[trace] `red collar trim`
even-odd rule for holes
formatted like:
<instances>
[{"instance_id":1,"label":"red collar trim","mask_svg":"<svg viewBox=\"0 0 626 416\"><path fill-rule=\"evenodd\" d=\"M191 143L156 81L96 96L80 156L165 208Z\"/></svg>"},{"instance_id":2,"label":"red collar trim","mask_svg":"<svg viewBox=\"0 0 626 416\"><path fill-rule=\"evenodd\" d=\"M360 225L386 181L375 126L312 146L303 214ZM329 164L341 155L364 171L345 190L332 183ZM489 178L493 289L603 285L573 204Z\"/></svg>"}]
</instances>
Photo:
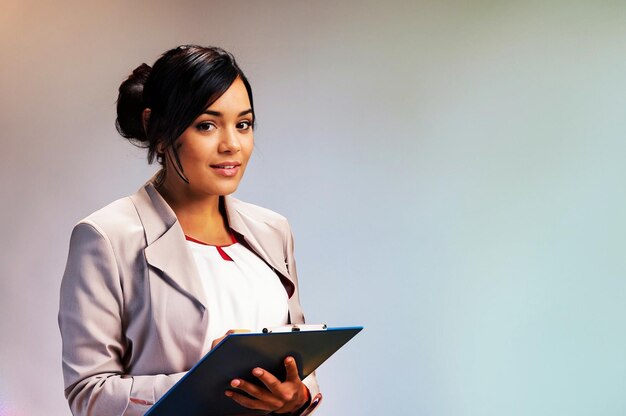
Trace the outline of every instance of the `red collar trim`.
<instances>
[{"instance_id":1,"label":"red collar trim","mask_svg":"<svg viewBox=\"0 0 626 416\"><path fill-rule=\"evenodd\" d=\"M235 237L234 233L230 230L231 243L232 244L219 246L215 245L209 244L200 240L198 240L185 234L185 237L187 241L189 241L200 244L208 246L218 247L227 247L238 242Z\"/></svg>"}]
</instances>

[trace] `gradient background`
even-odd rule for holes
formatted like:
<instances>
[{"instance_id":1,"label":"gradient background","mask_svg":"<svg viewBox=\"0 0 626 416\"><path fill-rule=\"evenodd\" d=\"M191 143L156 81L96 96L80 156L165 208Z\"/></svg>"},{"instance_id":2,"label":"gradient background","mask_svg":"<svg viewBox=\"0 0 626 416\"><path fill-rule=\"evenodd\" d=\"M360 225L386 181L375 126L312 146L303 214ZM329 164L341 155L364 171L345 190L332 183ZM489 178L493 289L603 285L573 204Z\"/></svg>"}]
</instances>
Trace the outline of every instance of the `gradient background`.
<instances>
[{"instance_id":1,"label":"gradient background","mask_svg":"<svg viewBox=\"0 0 626 416\"><path fill-rule=\"evenodd\" d=\"M182 43L216 44L234 52L254 87L258 120L256 152L237 196L286 214L295 230L303 303L309 321L336 325L363 324L367 329L321 368L319 376L325 399L318 415L626 415L626 195L625 191L626 3L614 1L416 1L412 2L322 1L158 1L44 2L2 0L0 16L0 103L2 226L0 260L0 415L69 415L63 394L57 314L59 289L72 226L90 212L139 188L153 173L143 154L116 135L114 106L119 84L141 62L152 64L162 51Z\"/></svg>"}]
</instances>

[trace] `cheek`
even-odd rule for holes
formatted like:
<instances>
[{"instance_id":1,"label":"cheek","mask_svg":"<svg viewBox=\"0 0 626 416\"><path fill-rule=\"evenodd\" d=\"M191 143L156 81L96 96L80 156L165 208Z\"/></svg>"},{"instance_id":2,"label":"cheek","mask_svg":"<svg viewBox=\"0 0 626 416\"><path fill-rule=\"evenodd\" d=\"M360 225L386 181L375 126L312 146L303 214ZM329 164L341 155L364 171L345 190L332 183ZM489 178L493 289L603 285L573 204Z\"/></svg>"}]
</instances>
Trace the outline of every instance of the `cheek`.
<instances>
[{"instance_id":1,"label":"cheek","mask_svg":"<svg viewBox=\"0 0 626 416\"><path fill-rule=\"evenodd\" d=\"M186 142L184 147L180 149L181 157L182 159L183 155L183 150L185 159L190 161L197 162L206 161L214 152L215 154L215 149L212 149L210 142L207 141L197 140Z\"/></svg>"},{"instance_id":2,"label":"cheek","mask_svg":"<svg viewBox=\"0 0 626 416\"><path fill-rule=\"evenodd\" d=\"M250 158L253 152L254 148L254 140L252 137L250 140L246 142L244 149L243 149L246 155L246 160Z\"/></svg>"}]
</instances>

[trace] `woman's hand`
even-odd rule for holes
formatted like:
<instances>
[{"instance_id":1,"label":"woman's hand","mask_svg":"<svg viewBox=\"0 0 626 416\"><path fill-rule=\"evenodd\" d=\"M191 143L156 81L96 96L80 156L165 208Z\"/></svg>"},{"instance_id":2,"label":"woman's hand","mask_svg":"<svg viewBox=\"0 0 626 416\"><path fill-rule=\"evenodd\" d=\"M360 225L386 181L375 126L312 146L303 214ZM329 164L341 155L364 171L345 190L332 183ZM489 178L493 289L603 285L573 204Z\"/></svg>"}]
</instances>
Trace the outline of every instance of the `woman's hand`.
<instances>
[{"instance_id":1,"label":"woman's hand","mask_svg":"<svg viewBox=\"0 0 626 416\"><path fill-rule=\"evenodd\" d=\"M211 349L212 349L228 336L232 334L241 333L247 333L251 332L250 330L246 329L231 329L226 332L222 337L215 339L212 342Z\"/></svg>"},{"instance_id":2,"label":"woman's hand","mask_svg":"<svg viewBox=\"0 0 626 416\"><path fill-rule=\"evenodd\" d=\"M270 413L291 413L296 411L309 401L310 394L307 387L303 384L299 377L296 361L293 357L287 357L284 362L286 369L286 380L282 382L269 372L259 368L255 368L251 373L262 382L265 387L254 384L241 379L235 379L231 381L231 386L246 393L252 397L228 390L224 393L229 397L246 408L258 410L264 410Z\"/></svg>"}]
</instances>

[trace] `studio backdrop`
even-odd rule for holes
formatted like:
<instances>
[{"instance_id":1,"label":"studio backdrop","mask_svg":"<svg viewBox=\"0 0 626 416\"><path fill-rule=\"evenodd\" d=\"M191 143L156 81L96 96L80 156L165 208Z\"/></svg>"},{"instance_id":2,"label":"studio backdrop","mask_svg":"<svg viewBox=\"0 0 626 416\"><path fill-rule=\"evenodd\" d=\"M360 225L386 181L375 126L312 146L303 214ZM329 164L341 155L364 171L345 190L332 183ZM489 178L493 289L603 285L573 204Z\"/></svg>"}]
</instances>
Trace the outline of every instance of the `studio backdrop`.
<instances>
[{"instance_id":1,"label":"studio backdrop","mask_svg":"<svg viewBox=\"0 0 626 416\"><path fill-rule=\"evenodd\" d=\"M0 178L2 230L0 243L0 416L70 415L63 393L60 340L57 323L58 297L72 225L95 210L138 189L157 169L147 164L144 151L133 147L114 130L117 87L138 64L154 62L163 51L180 44L218 45L234 53L252 83L258 123L254 153L237 197L284 214L293 226L303 306L309 323L365 326L364 331L320 368L318 375L324 397L319 416L356 415L492 416L509 415L626 415L626 255L626 139L626 4L622 2L546 1L133 1L61 1L3 0L0 15Z\"/></svg>"}]
</instances>

